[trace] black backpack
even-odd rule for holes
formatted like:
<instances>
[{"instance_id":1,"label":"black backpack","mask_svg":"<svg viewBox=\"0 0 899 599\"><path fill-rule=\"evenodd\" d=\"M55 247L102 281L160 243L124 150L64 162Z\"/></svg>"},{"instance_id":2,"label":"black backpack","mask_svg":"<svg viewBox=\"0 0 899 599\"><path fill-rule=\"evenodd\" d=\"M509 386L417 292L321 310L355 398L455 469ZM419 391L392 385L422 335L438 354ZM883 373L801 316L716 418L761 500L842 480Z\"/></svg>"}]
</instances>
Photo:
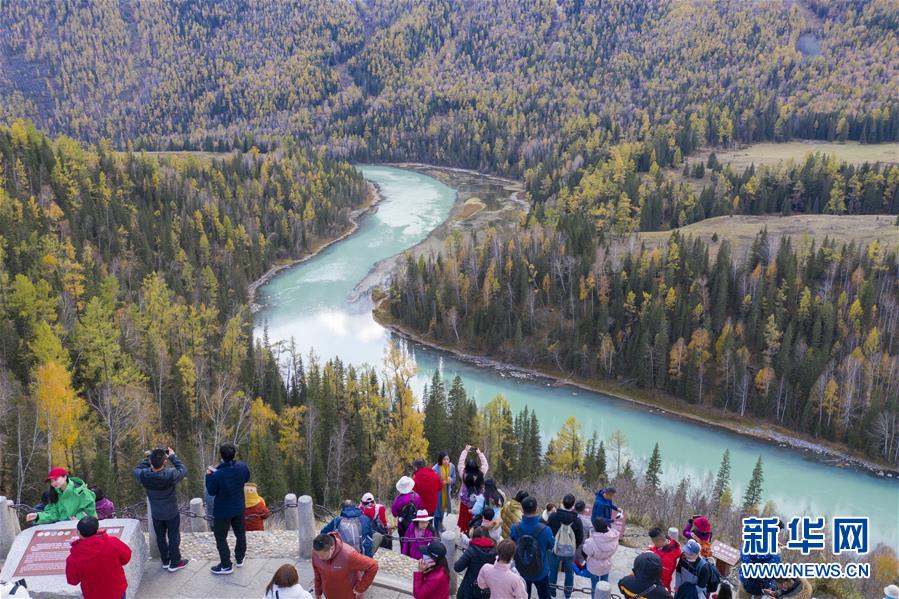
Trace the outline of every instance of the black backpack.
<instances>
[{"instance_id":1,"label":"black backpack","mask_svg":"<svg viewBox=\"0 0 899 599\"><path fill-rule=\"evenodd\" d=\"M399 523L399 531L400 536L408 536L408 529L417 513L417 508L411 499L402 507Z\"/></svg>"},{"instance_id":2,"label":"black backpack","mask_svg":"<svg viewBox=\"0 0 899 599\"><path fill-rule=\"evenodd\" d=\"M719 572L715 564L710 560L714 558L710 558L706 563L709 569L709 580L707 584L706 589L709 594L717 592L722 580Z\"/></svg>"},{"instance_id":3,"label":"black backpack","mask_svg":"<svg viewBox=\"0 0 899 599\"><path fill-rule=\"evenodd\" d=\"M526 579L537 579L543 573L544 563L543 552L539 543L538 538L546 527L541 523L533 536L529 534L522 534L518 540L516 551L514 557L515 566L519 574Z\"/></svg>"}]
</instances>

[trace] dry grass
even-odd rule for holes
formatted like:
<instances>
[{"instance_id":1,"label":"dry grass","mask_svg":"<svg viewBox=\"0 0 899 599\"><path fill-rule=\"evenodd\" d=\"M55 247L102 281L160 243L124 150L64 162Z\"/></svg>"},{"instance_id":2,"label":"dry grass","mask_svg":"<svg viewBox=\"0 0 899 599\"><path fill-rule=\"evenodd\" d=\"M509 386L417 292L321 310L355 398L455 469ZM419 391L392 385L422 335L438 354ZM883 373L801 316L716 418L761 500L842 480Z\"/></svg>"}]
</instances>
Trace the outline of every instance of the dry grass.
<instances>
[{"instance_id":1,"label":"dry grass","mask_svg":"<svg viewBox=\"0 0 899 599\"><path fill-rule=\"evenodd\" d=\"M777 215L739 215L734 217L725 216L708 219L677 229L681 234L700 238L709 245L712 253L716 253L721 241L727 239L731 242L734 255L738 258L744 256L759 231L766 227L770 237L792 236L795 245L803 239L810 242L813 238L818 246L827 237L842 242L869 243L875 239L889 247L899 246L899 228L894 215L795 215L786 217ZM655 232L642 232L638 234L639 242L645 242L649 248L666 245L671 231ZM718 243L712 239L716 233L718 237Z\"/></svg>"},{"instance_id":2,"label":"dry grass","mask_svg":"<svg viewBox=\"0 0 899 599\"><path fill-rule=\"evenodd\" d=\"M793 141L784 143L759 143L744 147L725 150L719 149L715 150L718 161L723 164L731 164L735 171L739 172L753 164L757 166L764 164L773 165L791 159L798 161L803 159L807 154L819 152L835 156L839 160L854 164L861 164L865 162L899 163L899 143L865 144L854 142ZM690 156L687 160L692 164L700 160L705 162L712 149L707 149Z\"/></svg>"},{"instance_id":3,"label":"dry grass","mask_svg":"<svg viewBox=\"0 0 899 599\"><path fill-rule=\"evenodd\" d=\"M458 220L466 220L486 208L486 204L478 198L472 197L465 201L461 209Z\"/></svg>"}]
</instances>

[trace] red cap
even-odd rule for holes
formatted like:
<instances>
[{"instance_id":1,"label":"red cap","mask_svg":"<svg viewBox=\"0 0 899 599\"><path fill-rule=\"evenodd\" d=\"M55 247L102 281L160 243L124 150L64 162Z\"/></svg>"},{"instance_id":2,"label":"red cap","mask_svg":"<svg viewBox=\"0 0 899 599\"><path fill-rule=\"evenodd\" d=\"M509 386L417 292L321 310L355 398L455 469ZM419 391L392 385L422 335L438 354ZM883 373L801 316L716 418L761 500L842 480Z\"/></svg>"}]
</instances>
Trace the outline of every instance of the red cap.
<instances>
[{"instance_id":1,"label":"red cap","mask_svg":"<svg viewBox=\"0 0 899 599\"><path fill-rule=\"evenodd\" d=\"M704 517L694 518L693 527L700 532L706 534L711 532L711 527L710 523L707 518Z\"/></svg>"},{"instance_id":2,"label":"red cap","mask_svg":"<svg viewBox=\"0 0 899 599\"><path fill-rule=\"evenodd\" d=\"M62 476L68 476L68 472L65 468L57 467L50 470L47 476L46 482L52 480Z\"/></svg>"}]
</instances>

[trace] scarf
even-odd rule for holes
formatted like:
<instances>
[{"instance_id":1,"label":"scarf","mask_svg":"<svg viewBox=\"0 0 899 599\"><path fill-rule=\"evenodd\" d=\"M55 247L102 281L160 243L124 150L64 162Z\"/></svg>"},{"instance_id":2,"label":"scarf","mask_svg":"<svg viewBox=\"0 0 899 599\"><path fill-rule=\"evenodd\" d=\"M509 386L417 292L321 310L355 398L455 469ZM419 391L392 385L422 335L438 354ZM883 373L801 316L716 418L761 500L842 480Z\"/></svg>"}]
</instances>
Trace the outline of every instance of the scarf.
<instances>
[{"instance_id":1,"label":"scarf","mask_svg":"<svg viewBox=\"0 0 899 599\"><path fill-rule=\"evenodd\" d=\"M445 512L449 504L450 480L450 464L441 464L440 469L441 477L444 484L441 490L440 495L441 504Z\"/></svg>"}]
</instances>

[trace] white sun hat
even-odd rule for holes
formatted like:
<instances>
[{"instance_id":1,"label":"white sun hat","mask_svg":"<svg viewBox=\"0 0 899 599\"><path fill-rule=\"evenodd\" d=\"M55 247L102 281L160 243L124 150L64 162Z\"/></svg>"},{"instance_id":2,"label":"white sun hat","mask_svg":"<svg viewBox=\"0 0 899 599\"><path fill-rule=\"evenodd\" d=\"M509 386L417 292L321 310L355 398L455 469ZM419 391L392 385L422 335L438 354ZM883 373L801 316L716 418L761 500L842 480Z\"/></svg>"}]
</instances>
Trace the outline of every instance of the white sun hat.
<instances>
[{"instance_id":1,"label":"white sun hat","mask_svg":"<svg viewBox=\"0 0 899 599\"><path fill-rule=\"evenodd\" d=\"M433 520L433 516L429 515L428 511L423 509L417 510L416 517L412 520L415 522L424 522Z\"/></svg>"},{"instance_id":2,"label":"white sun hat","mask_svg":"<svg viewBox=\"0 0 899 599\"><path fill-rule=\"evenodd\" d=\"M414 483L413 479L407 476L404 476L398 480L395 486L398 492L402 494L406 494L411 492L414 487Z\"/></svg>"}]
</instances>

